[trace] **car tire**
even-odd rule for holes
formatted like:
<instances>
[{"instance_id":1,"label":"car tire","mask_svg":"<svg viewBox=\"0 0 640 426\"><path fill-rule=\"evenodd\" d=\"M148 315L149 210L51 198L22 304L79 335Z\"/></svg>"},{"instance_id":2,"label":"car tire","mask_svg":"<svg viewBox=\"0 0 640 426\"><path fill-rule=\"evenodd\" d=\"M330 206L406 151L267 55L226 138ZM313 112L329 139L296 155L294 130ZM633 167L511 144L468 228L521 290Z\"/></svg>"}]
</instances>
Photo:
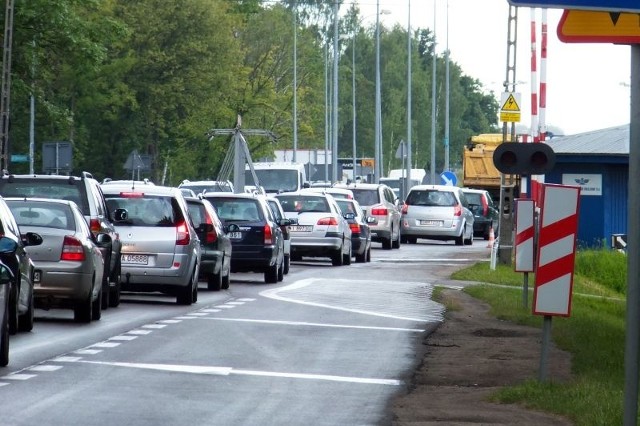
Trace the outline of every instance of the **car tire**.
<instances>
[{"instance_id":1,"label":"car tire","mask_svg":"<svg viewBox=\"0 0 640 426\"><path fill-rule=\"evenodd\" d=\"M392 241L392 248L395 249L399 249L401 244L401 238L400 231L398 231L398 235L397 239Z\"/></svg>"},{"instance_id":2,"label":"car tire","mask_svg":"<svg viewBox=\"0 0 640 426\"><path fill-rule=\"evenodd\" d=\"M83 301L77 302L74 308L74 321L81 323L88 323L92 320L93 303L91 299L91 294Z\"/></svg>"},{"instance_id":3,"label":"car tire","mask_svg":"<svg viewBox=\"0 0 640 426\"><path fill-rule=\"evenodd\" d=\"M177 304L182 305L189 305L193 304L194 300L194 280L192 275L189 282L187 286L180 288L178 293L176 299Z\"/></svg>"},{"instance_id":4,"label":"car tire","mask_svg":"<svg viewBox=\"0 0 640 426\"><path fill-rule=\"evenodd\" d=\"M280 282L284 280L284 265L285 267L284 256L280 266L278 269L278 272L277 281Z\"/></svg>"},{"instance_id":5,"label":"car tire","mask_svg":"<svg viewBox=\"0 0 640 426\"><path fill-rule=\"evenodd\" d=\"M14 283L11 287L10 291L9 300L9 304L8 314L9 316L8 321L9 333L14 336L17 333L19 320L17 294L17 286L20 285Z\"/></svg>"},{"instance_id":6,"label":"car tire","mask_svg":"<svg viewBox=\"0 0 640 426\"><path fill-rule=\"evenodd\" d=\"M365 250L360 254L356 254L355 256L355 259L356 263L363 263L367 261L368 250L365 246Z\"/></svg>"},{"instance_id":7,"label":"car tire","mask_svg":"<svg viewBox=\"0 0 640 426\"><path fill-rule=\"evenodd\" d=\"M385 250L391 250L392 248L392 236L390 235L388 239L384 239L382 242L382 248Z\"/></svg>"},{"instance_id":8,"label":"car tire","mask_svg":"<svg viewBox=\"0 0 640 426\"><path fill-rule=\"evenodd\" d=\"M402 235L400 239L401 243L406 244L409 242L408 238L403 236Z\"/></svg>"},{"instance_id":9,"label":"car tire","mask_svg":"<svg viewBox=\"0 0 640 426\"><path fill-rule=\"evenodd\" d=\"M333 267L334 266L341 266L344 264L344 260L343 253L342 254L343 248L341 247L337 249L331 257Z\"/></svg>"},{"instance_id":10,"label":"car tire","mask_svg":"<svg viewBox=\"0 0 640 426\"><path fill-rule=\"evenodd\" d=\"M352 254L352 249L350 245L349 252L345 255L343 255L343 264L349 266L347 265L351 265L353 256Z\"/></svg>"},{"instance_id":11,"label":"car tire","mask_svg":"<svg viewBox=\"0 0 640 426\"><path fill-rule=\"evenodd\" d=\"M98 295L96 299L93 303L92 312L92 320L96 321L101 319L102 308L102 300L103 298L102 289L100 289Z\"/></svg>"},{"instance_id":12,"label":"car tire","mask_svg":"<svg viewBox=\"0 0 640 426\"><path fill-rule=\"evenodd\" d=\"M285 255L284 266L284 270L283 272L285 275L289 273L290 268L291 256L289 255Z\"/></svg>"},{"instance_id":13,"label":"car tire","mask_svg":"<svg viewBox=\"0 0 640 426\"><path fill-rule=\"evenodd\" d=\"M218 274L213 273L208 275L207 280L207 286L208 290L213 291L218 291L222 288L223 280L222 273L222 269Z\"/></svg>"},{"instance_id":14,"label":"car tire","mask_svg":"<svg viewBox=\"0 0 640 426\"><path fill-rule=\"evenodd\" d=\"M112 288L110 287L108 295L103 294L102 298L107 298L109 307L115 307L119 306L121 299L121 265L120 260L118 260L115 267L109 282L116 284Z\"/></svg>"},{"instance_id":15,"label":"car tire","mask_svg":"<svg viewBox=\"0 0 640 426\"><path fill-rule=\"evenodd\" d=\"M464 243L464 226L459 236L457 237L455 237L455 245L460 246L462 246Z\"/></svg>"},{"instance_id":16,"label":"car tire","mask_svg":"<svg viewBox=\"0 0 640 426\"><path fill-rule=\"evenodd\" d=\"M266 284L274 284L278 282L278 270L279 268L277 263L267 268L264 273L264 280Z\"/></svg>"},{"instance_id":17,"label":"car tire","mask_svg":"<svg viewBox=\"0 0 640 426\"><path fill-rule=\"evenodd\" d=\"M225 276L223 276L222 285L222 287L220 288L227 290L225 289L229 289L230 283L230 272L229 270Z\"/></svg>"},{"instance_id":18,"label":"car tire","mask_svg":"<svg viewBox=\"0 0 640 426\"><path fill-rule=\"evenodd\" d=\"M367 250L366 261L367 262L371 262L371 250L370 246Z\"/></svg>"},{"instance_id":19,"label":"car tire","mask_svg":"<svg viewBox=\"0 0 640 426\"><path fill-rule=\"evenodd\" d=\"M5 285L0 286L6 293L5 298L4 315L2 315L2 319L0 322L0 367L4 367L8 365L9 359L9 342L10 338L9 327L9 294L9 290L1 287L8 287L8 284L3 284Z\"/></svg>"},{"instance_id":20,"label":"car tire","mask_svg":"<svg viewBox=\"0 0 640 426\"><path fill-rule=\"evenodd\" d=\"M417 237L408 237L407 239L410 245L411 244L417 244Z\"/></svg>"},{"instance_id":21,"label":"car tire","mask_svg":"<svg viewBox=\"0 0 640 426\"><path fill-rule=\"evenodd\" d=\"M111 292L109 280L109 272L107 268L104 272L102 283L102 288L103 296L101 302L101 308L104 310L108 309L110 305ZM109 267L105 260L105 267Z\"/></svg>"},{"instance_id":22,"label":"car tire","mask_svg":"<svg viewBox=\"0 0 640 426\"><path fill-rule=\"evenodd\" d=\"M34 306L33 293L30 298L29 305L26 313L19 315L18 322L18 331L25 332L29 332L33 330L34 324Z\"/></svg>"}]
</instances>

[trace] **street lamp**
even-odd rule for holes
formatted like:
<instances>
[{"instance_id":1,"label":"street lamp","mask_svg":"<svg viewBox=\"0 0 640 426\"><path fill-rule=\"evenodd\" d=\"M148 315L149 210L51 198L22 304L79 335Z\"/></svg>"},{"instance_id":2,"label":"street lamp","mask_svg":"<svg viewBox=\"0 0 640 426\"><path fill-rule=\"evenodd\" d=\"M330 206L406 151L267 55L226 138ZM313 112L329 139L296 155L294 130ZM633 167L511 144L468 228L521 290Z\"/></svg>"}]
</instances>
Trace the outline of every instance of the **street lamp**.
<instances>
[{"instance_id":1,"label":"street lamp","mask_svg":"<svg viewBox=\"0 0 640 426\"><path fill-rule=\"evenodd\" d=\"M293 10L294 41L293 58L293 95L294 93L293 100L293 163L297 162L298 129L297 128L297 1L294 1Z\"/></svg>"},{"instance_id":2,"label":"street lamp","mask_svg":"<svg viewBox=\"0 0 640 426\"><path fill-rule=\"evenodd\" d=\"M376 0L376 44L375 73L375 154L374 182L378 183L380 178L381 166L381 124L380 73L380 60L379 37L379 18L380 14L379 5L379 0Z\"/></svg>"}]
</instances>

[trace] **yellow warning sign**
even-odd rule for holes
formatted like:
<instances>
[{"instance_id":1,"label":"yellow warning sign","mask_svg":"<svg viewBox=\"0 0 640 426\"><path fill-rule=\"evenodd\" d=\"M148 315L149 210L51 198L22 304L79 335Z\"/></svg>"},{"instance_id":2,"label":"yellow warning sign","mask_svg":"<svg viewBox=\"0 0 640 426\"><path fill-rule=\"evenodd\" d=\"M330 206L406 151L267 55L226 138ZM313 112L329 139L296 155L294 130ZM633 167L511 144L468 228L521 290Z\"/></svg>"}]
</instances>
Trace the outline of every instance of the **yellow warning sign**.
<instances>
[{"instance_id":1,"label":"yellow warning sign","mask_svg":"<svg viewBox=\"0 0 640 426\"><path fill-rule=\"evenodd\" d=\"M521 111L519 106L520 100L520 93L514 93L504 92L501 96L501 100L500 121L505 122L520 122Z\"/></svg>"},{"instance_id":2,"label":"yellow warning sign","mask_svg":"<svg viewBox=\"0 0 640 426\"><path fill-rule=\"evenodd\" d=\"M588 43L592 43L603 42L608 43L631 44L640 43L640 14L617 12L613 12L569 9L564 11L558 25L557 31L558 37L561 41L569 43L575 43L579 42Z\"/></svg>"},{"instance_id":3,"label":"yellow warning sign","mask_svg":"<svg viewBox=\"0 0 640 426\"><path fill-rule=\"evenodd\" d=\"M510 93L506 100L503 104L501 109L502 111L515 112L520 112L520 108L513 94Z\"/></svg>"}]
</instances>

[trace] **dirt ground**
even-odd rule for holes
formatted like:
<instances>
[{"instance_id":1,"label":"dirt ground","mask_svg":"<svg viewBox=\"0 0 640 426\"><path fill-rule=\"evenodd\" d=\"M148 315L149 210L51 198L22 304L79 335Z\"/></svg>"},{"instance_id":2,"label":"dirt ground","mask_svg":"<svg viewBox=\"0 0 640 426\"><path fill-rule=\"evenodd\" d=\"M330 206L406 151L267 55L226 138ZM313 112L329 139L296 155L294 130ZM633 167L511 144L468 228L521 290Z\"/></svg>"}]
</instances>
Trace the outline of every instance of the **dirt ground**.
<instances>
[{"instance_id":1,"label":"dirt ground","mask_svg":"<svg viewBox=\"0 0 640 426\"><path fill-rule=\"evenodd\" d=\"M444 322L430 335L425 338L422 363L415 372L410 392L395 399L392 404L393 426L462 425L514 425L523 426L572 425L568 420L555 416L526 409L522 406L489 402L490 395L503 386L517 384L529 379L538 379L541 350L542 329L517 325L490 317L488 305L458 290L444 290L442 302L456 308L447 310ZM549 365L547 377L554 382L570 379L571 360L569 354L554 347L549 350Z\"/></svg>"}]
</instances>

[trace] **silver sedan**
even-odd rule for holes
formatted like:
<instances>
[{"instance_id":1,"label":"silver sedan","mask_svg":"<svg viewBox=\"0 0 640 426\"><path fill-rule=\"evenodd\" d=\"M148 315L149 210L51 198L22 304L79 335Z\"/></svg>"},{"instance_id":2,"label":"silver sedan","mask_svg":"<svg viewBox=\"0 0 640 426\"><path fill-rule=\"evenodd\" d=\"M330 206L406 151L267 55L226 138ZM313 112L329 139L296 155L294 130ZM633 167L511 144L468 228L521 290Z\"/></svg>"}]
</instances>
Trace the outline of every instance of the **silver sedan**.
<instances>
[{"instance_id":1,"label":"silver sedan","mask_svg":"<svg viewBox=\"0 0 640 426\"><path fill-rule=\"evenodd\" d=\"M43 241L41 245L25 248L34 263L34 295L35 307L45 309L54 308L73 309L75 322L86 322L101 319L102 282L104 267L104 260L100 248L108 246L112 240L108 234L99 234L94 237L80 209L73 201L29 198L7 198L6 201L16 220L22 233L36 232L42 236Z\"/></svg>"}]
</instances>

